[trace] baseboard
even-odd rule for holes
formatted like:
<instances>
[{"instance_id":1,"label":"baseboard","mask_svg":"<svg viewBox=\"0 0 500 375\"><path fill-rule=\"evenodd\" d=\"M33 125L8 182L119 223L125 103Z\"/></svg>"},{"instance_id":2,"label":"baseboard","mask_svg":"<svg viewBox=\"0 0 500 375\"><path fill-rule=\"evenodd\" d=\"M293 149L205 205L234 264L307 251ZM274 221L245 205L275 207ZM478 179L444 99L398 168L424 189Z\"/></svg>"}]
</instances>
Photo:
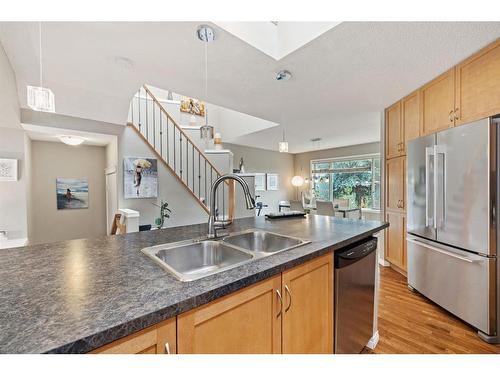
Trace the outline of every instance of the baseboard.
<instances>
[{"instance_id":1,"label":"baseboard","mask_svg":"<svg viewBox=\"0 0 500 375\"><path fill-rule=\"evenodd\" d=\"M384 259L380 258L379 257L378 261L381 266L385 267L389 267L390 265L390 263Z\"/></svg>"},{"instance_id":2,"label":"baseboard","mask_svg":"<svg viewBox=\"0 0 500 375\"><path fill-rule=\"evenodd\" d=\"M404 270L393 264L390 264L391 269L392 269L404 276L407 277L407 272Z\"/></svg>"},{"instance_id":3,"label":"baseboard","mask_svg":"<svg viewBox=\"0 0 500 375\"><path fill-rule=\"evenodd\" d=\"M370 349L370 350L374 350L378 343L379 339L379 334L378 329L373 336L371 338L366 345L366 347Z\"/></svg>"}]
</instances>

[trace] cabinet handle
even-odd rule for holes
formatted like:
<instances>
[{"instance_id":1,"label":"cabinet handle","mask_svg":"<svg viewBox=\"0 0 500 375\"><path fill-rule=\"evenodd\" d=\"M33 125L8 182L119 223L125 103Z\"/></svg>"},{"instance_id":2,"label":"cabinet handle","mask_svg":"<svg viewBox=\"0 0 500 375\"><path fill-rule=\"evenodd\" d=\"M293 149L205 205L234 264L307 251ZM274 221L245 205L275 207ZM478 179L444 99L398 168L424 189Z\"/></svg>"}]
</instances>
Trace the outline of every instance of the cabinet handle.
<instances>
[{"instance_id":1,"label":"cabinet handle","mask_svg":"<svg viewBox=\"0 0 500 375\"><path fill-rule=\"evenodd\" d=\"M455 108L454 116L455 120L458 120L459 118L459 108L457 108L459 107Z\"/></svg>"},{"instance_id":2,"label":"cabinet handle","mask_svg":"<svg viewBox=\"0 0 500 375\"><path fill-rule=\"evenodd\" d=\"M165 353L167 354L171 354L170 349L168 341L165 345Z\"/></svg>"},{"instance_id":3,"label":"cabinet handle","mask_svg":"<svg viewBox=\"0 0 500 375\"><path fill-rule=\"evenodd\" d=\"M454 118L454 112L452 109L449 113L449 118L450 122L453 122Z\"/></svg>"},{"instance_id":4,"label":"cabinet handle","mask_svg":"<svg viewBox=\"0 0 500 375\"><path fill-rule=\"evenodd\" d=\"M288 312L291 307L292 303L292 295L290 290L288 286L286 284L285 286L285 290L289 296L289 303L285 310L285 313Z\"/></svg>"},{"instance_id":5,"label":"cabinet handle","mask_svg":"<svg viewBox=\"0 0 500 375\"><path fill-rule=\"evenodd\" d=\"M280 303L280 309L276 317L277 318L279 318L281 316L283 307L283 300L280 292L277 288L276 291L276 293L279 299Z\"/></svg>"}]
</instances>

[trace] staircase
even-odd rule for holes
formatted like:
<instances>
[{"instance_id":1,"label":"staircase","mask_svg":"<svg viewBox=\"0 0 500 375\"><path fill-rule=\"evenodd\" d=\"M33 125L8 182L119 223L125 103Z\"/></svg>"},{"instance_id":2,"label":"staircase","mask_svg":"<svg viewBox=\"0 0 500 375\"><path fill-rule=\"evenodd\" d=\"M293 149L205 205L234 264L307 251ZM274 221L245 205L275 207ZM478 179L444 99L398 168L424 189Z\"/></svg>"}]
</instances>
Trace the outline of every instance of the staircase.
<instances>
[{"instance_id":1,"label":"staircase","mask_svg":"<svg viewBox=\"0 0 500 375\"><path fill-rule=\"evenodd\" d=\"M148 146L161 163L165 165L207 213L210 211L210 189L213 182L222 174L167 112L165 108L145 84L132 99L130 106L128 126L134 129L138 135ZM221 213L224 221L232 221L234 214L234 206L235 196L234 181L229 181L220 186L216 201L217 212ZM226 207L229 209L226 217Z\"/></svg>"}]
</instances>

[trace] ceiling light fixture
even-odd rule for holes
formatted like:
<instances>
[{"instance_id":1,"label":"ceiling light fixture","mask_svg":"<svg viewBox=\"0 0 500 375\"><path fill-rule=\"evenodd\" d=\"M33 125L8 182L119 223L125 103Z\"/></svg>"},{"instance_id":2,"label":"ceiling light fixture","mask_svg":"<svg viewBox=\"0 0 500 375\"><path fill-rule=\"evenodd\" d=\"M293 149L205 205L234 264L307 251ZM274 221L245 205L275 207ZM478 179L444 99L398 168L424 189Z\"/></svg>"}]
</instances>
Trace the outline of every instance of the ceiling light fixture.
<instances>
[{"instance_id":1,"label":"ceiling light fixture","mask_svg":"<svg viewBox=\"0 0 500 375\"><path fill-rule=\"evenodd\" d=\"M59 139L64 143L68 145L75 146L77 146L81 144L86 140L82 137L65 135L64 136L60 136Z\"/></svg>"},{"instance_id":2,"label":"ceiling light fixture","mask_svg":"<svg viewBox=\"0 0 500 375\"><path fill-rule=\"evenodd\" d=\"M42 25L39 21L39 71L40 85L39 87L27 85L27 103L29 107L36 111L49 112L55 112L55 101L53 92L49 89L43 87L42 45Z\"/></svg>"},{"instance_id":3,"label":"ceiling light fixture","mask_svg":"<svg viewBox=\"0 0 500 375\"><path fill-rule=\"evenodd\" d=\"M287 70L280 70L276 75L276 80L279 81L287 81L291 79L292 78L292 74Z\"/></svg>"},{"instance_id":4,"label":"ceiling light fixture","mask_svg":"<svg viewBox=\"0 0 500 375\"><path fill-rule=\"evenodd\" d=\"M279 148L279 152L284 153L288 152L288 143L285 139L285 132L283 129L283 135L282 142L281 140L278 144Z\"/></svg>"},{"instance_id":5,"label":"ceiling light fixture","mask_svg":"<svg viewBox=\"0 0 500 375\"><path fill-rule=\"evenodd\" d=\"M215 41L215 32L210 26L206 25L200 25L197 29L197 36L200 41L204 42L205 46L205 100L208 100L208 43ZM205 106L205 125L200 126L200 134L201 138L205 143L205 147L207 150L209 140L214 139L214 127L208 124L208 108L209 107Z\"/></svg>"}]
</instances>

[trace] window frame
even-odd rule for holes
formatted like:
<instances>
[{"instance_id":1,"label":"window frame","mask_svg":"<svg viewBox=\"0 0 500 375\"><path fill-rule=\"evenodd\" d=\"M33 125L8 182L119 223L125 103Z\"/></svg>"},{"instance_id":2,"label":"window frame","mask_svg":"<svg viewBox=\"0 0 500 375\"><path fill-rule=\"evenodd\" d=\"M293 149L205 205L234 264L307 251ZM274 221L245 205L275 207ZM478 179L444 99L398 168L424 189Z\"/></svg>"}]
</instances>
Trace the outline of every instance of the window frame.
<instances>
[{"instance_id":1,"label":"window frame","mask_svg":"<svg viewBox=\"0 0 500 375\"><path fill-rule=\"evenodd\" d=\"M378 158L381 164L382 162L380 153L371 153L367 154L349 156L335 157L330 158L310 159L310 180L311 181L309 189L310 193L313 194L314 177L313 176L314 172L313 165L316 163L331 163L341 161L349 161L370 159L374 160ZM372 181L372 192L375 191L375 180L373 177L375 173L375 163L376 162L372 161L371 165ZM334 178L330 177L329 188L328 196L331 197L333 188L333 179ZM361 208L375 211L380 211L381 207L377 208ZM381 204L381 197L379 197L380 206ZM379 181L380 186L382 181Z\"/></svg>"}]
</instances>

